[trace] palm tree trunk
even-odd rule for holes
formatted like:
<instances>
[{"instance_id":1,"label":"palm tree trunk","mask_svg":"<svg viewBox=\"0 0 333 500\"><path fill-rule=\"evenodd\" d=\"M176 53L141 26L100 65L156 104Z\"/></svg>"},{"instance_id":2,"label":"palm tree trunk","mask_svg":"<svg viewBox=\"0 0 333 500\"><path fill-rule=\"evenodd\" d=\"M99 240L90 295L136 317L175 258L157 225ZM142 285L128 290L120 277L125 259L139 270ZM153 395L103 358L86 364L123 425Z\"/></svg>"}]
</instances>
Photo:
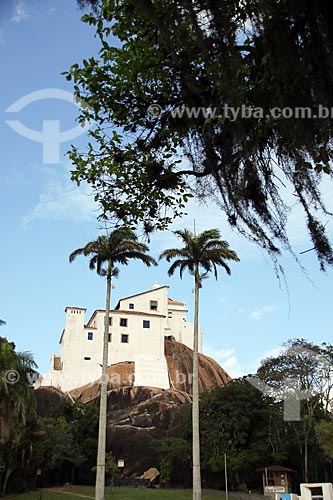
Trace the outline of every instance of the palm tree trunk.
<instances>
[{"instance_id":1,"label":"palm tree trunk","mask_svg":"<svg viewBox=\"0 0 333 500\"><path fill-rule=\"evenodd\" d=\"M111 293L111 274L112 264L110 260L108 262L107 284L106 295L106 308L104 324L103 352L102 369L101 389L100 398L99 426L97 460L97 466L95 490L95 500L104 500L105 490L105 466L106 444L107 405L108 368L108 346L109 324Z\"/></svg>"},{"instance_id":2,"label":"palm tree trunk","mask_svg":"<svg viewBox=\"0 0 333 500\"><path fill-rule=\"evenodd\" d=\"M304 477L305 483L308 483L308 460L308 432L306 429L304 439Z\"/></svg>"},{"instance_id":3,"label":"palm tree trunk","mask_svg":"<svg viewBox=\"0 0 333 500\"><path fill-rule=\"evenodd\" d=\"M193 467L193 500L201 500L201 484L200 461L200 445L199 422L199 377L198 354L198 343L199 339L198 330L199 295L199 270L196 268L195 283L195 301L194 324L193 360L193 393L192 416L192 445Z\"/></svg>"}]
</instances>

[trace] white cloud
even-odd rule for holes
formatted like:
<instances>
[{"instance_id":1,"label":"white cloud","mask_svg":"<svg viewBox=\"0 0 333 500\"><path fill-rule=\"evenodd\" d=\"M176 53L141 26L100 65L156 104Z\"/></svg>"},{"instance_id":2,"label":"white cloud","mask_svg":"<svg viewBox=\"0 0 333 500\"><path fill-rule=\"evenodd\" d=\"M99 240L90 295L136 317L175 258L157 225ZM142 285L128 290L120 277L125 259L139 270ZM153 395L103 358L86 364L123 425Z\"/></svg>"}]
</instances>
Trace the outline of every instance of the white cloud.
<instances>
[{"instance_id":1,"label":"white cloud","mask_svg":"<svg viewBox=\"0 0 333 500\"><path fill-rule=\"evenodd\" d=\"M27 229L32 222L38 220L45 220L49 221L64 220L83 221L87 222L96 220L98 214L96 205L92 197L89 193L89 188L85 187L77 187L75 183L71 181L67 171L63 172L56 170L48 169L44 168L39 170L44 178L44 187L40 195L37 204L22 218L22 225L23 229Z\"/></svg>"},{"instance_id":2,"label":"white cloud","mask_svg":"<svg viewBox=\"0 0 333 500\"><path fill-rule=\"evenodd\" d=\"M217 350L210 347L206 347L208 348L205 348L204 352L207 356L211 357L216 360L223 360L233 355L234 355L235 350L233 349L225 349Z\"/></svg>"},{"instance_id":3,"label":"white cloud","mask_svg":"<svg viewBox=\"0 0 333 500\"><path fill-rule=\"evenodd\" d=\"M268 313L271 313L279 309L279 306L275 305L271 305L267 306L262 306L258 307L250 313L250 318L256 320L260 320L263 316L264 315Z\"/></svg>"},{"instance_id":4,"label":"white cloud","mask_svg":"<svg viewBox=\"0 0 333 500\"><path fill-rule=\"evenodd\" d=\"M282 349L281 346L280 346L264 351L260 357L260 360L258 360L259 365L260 364L262 360L273 357L278 357L280 354Z\"/></svg>"},{"instance_id":5,"label":"white cloud","mask_svg":"<svg viewBox=\"0 0 333 500\"><path fill-rule=\"evenodd\" d=\"M231 377L234 378L240 377L246 374L246 370L241 366L235 354L235 349L226 349L218 350L208 347L204 349L204 354L216 360Z\"/></svg>"},{"instance_id":6,"label":"white cloud","mask_svg":"<svg viewBox=\"0 0 333 500\"><path fill-rule=\"evenodd\" d=\"M18 0L14 2L14 13L11 19L12 22L19 23L28 19L30 16L27 12L27 8L25 2L22 0Z\"/></svg>"},{"instance_id":7,"label":"white cloud","mask_svg":"<svg viewBox=\"0 0 333 500\"><path fill-rule=\"evenodd\" d=\"M277 357L281 351L281 346L272 348L261 353L254 359L243 362L240 362L234 348L217 350L208 346L204 350L204 354L216 360L229 375L233 378L241 377L256 373L262 362L264 360L271 357Z\"/></svg>"},{"instance_id":8,"label":"white cloud","mask_svg":"<svg viewBox=\"0 0 333 500\"><path fill-rule=\"evenodd\" d=\"M256 372L261 365L263 360L273 357L274 358L279 356L282 350L281 346L277 346L279 347L275 347L268 350L266 350L256 357L249 365L248 373L256 373Z\"/></svg>"}]
</instances>

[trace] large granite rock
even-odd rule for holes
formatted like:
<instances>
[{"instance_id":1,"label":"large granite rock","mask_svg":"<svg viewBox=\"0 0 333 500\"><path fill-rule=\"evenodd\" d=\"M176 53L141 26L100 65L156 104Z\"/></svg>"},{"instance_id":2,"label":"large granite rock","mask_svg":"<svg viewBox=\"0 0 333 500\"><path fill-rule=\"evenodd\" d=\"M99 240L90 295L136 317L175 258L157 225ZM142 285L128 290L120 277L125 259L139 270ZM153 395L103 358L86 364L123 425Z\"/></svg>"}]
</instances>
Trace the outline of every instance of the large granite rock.
<instances>
[{"instance_id":1,"label":"large granite rock","mask_svg":"<svg viewBox=\"0 0 333 500\"><path fill-rule=\"evenodd\" d=\"M52 386L41 386L34 390L35 400L36 400L37 412L38 416L42 417L46 417L51 415L53 409L59 405L63 399L69 397L60 390Z\"/></svg>"},{"instance_id":2,"label":"large granite rock","mask_svg":"<svg viewBox=\"0 0 333 500\"><path fill-rule=\"evenodd\" d=\"M123 387L132 387L134 380L134 362L121 362L116 364L115 364L108 367L108 389L119 389ZM93 382L72 390L70 392L71 397L84 403L90 402L99 397L100 393L100 380L95 380Z\"/></svg>"},{"instance_id":3,"label":"large granite rock","mask_svg":"<svg viewBox=\"0 0 333 500\"><path fill-rule=\"evenodd\" d=\"M171 386L173 388L184 391L190 394L192 393L192 376L193 354L193 350L183 344L167 338L165 340L165 353L167 361ZM210 390L215 387L228 383L231 379L227 373L215 360L203 354L199 354L199 388L200 392Z\"/></svg>"},{"instance_id":4,"label":"large granite rock","mask_svg":"<svg viewBox=\"0 0 333 500\"><path fill-rule=\"evenodd\" d=\"M175 435L181 419L181 409L186 401L186 396L174 390L167 390L145 387L128 387L117 390L111 390L108 397L107 448L112 450L113 454L116 458L125 460L124 475L141 475L145 470L158 465L156 454L152 446L152 440Z\"/></svg>"},{"instance_id":5,"label":"large granite rock","mask_svg":"<svg viewBox=\"0 0 333 500\"><path fill-rule=\"evenodd\" d=\"M157 467L157 457L151 442L160 438L175 435L181 419L181 410L184 404L189 401L192 390L192 373L193 351L186 346L171 339L165 339L165 351L169 372L170 383L172 388L167 390L153 387L133 387L134 375L134 363L130 362L120 363L109 367L107 438L107 449L112 451L116 459L125 459L124 474L138 476L151 467ZM227 383L231 380L228 374L212 359L203 355L199 355L199 385L202 392ZM96 381L76 389L70 392L70 397L88 404L99 404L100 386L100 381ZM38 411L42 416L50 405L56 404L56 400L67 396L54 388L42 387L35 390L38 406Z\"/></svg>"}]
</instances>

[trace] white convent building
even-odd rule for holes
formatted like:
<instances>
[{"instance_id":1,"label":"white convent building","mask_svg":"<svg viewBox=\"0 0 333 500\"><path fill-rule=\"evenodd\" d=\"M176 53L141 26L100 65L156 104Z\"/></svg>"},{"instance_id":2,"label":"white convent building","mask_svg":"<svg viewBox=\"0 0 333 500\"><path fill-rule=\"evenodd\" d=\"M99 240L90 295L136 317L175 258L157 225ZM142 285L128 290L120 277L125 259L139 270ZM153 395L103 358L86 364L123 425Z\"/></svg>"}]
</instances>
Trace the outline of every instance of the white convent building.
<instances>
[{"instance_id":1,"label":"white convent building","mask_svg":"<svg viewBox=\"0 0 333 500\"><path fill-rule=\"evenodd\" d=\"M152 386L166 389L170 387L168 371L164 350L164 338L172 336L175 340L193 348L193 324L186 321L187 309L185 303L173 300L168 297L168 286L161 286L156 283L151 290L123 298L110 313L109 324L109 365L127 361L134 362L134 386ZM96 310L85 324L85 317L86 309L78 307L66 307L66 324L60 339L60 356L52 354L51 363L51 369L42 378L41 385L46 386L52 385L65 391L93 382L101 377L102 350L103 344L105 310ZM202 352L202 334L199 328L199 352Z\"/></svg>"}]
</instances>

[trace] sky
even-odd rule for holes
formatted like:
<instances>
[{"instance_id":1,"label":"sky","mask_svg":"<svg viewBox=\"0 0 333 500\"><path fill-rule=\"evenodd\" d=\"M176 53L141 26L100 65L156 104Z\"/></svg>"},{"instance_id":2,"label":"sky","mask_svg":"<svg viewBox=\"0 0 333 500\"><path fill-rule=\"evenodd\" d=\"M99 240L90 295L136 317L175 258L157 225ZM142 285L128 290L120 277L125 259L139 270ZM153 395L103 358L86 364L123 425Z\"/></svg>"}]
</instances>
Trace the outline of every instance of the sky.
<instances>
[{"instance_id":1,"label":"sky","mask_svg":"<svg viewBox=\"0 0 333 500\"><path fill-rule=\"evenodd\" d=\"M105 285L102 279L88 269L88 263L83 257L69 265L68 255L103 233L97 218L97 209L86 185L79 188L70 180L70 163L66 154L72 143L83 151L87 143L87 131L78 127L75 119L79 111L73 102L72 85L62 74L73 64L98 53L98 44L92 28L80 21L82 14L74 0L0 0L0 54L2 74L1 83L0 128L1 145L0 168L1 251L0 268L0 318L8 323L0 329L0 334L15 342L18 351L30 351L34 356L41 373L48 371L51 354L59 352L59 338L65 323L65 306L87 307L86 320L96 308L104 308ZM297 205L293 207L289 223L290 234L294 249L306 271L306 275L290 255L283 255L281 259L287 277L288 289L277 280L271 260L254 245L230 230L221 212L213 205L201 206L190 200L188 215L174 224L171 229L192 228L195 219L197 232L214 227L219 228L223 237L238 254L242 262L231 264L232 276L227 276L221 268L218 281L212 277L204 281L200 299L200 322L203 332L204 352L215 359L234 377L255 372L263 358L277 353L282 343L291 338L304 338L315 343L331 342L333 272L321 273L314 252L299 253L312 247L305 229L302 211ZM112 297L113 306L120 298L151 289L155 282L170 286L169 297L187 303L189 322L193 316L192 277L167 276L167 263L161 263L158 268L148 269L138 262L121 269ZM152 255L156 258L163 249L179 245L171 231L165 231L152 237L150 245ZM331 184L323 183L323 190L329 206L333 210ZM331 233L332 222L326 226Z\"/></svg>"}]
</instances>

